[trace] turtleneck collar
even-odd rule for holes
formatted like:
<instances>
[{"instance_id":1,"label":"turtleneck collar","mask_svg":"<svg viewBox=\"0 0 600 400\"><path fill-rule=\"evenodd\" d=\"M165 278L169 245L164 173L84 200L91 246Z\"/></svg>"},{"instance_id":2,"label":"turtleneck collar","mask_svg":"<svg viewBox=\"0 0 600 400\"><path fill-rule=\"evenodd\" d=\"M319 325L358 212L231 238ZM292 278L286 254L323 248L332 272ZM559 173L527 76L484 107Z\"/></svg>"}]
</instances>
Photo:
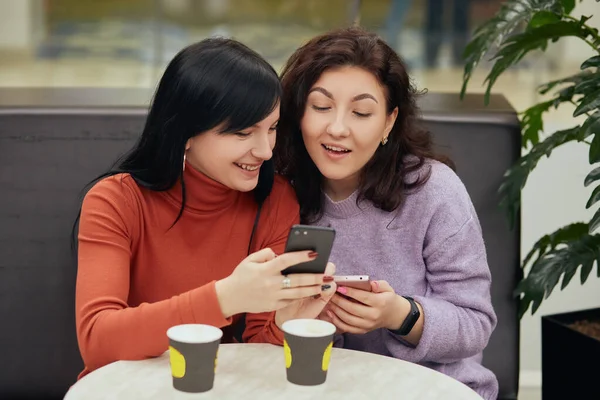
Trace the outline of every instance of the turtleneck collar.
<instances>
[{"instance_id":1,"label":"turtleneck collar","mask_svg":"<svg viewBox=\"0 0 600 400\"><path fill-rule=\"evenodd\" d=\"M323 208L324 213L333 217L342 219L351 217L361 213L370 206L371 208L370 202L366 201L361 201L357 206L357 200L359 191L357 188L350 196L343 200L335 202L327 194L323 192L324 199Z\"/></svg>"},{"instance_id":2,"label":"turtleneck collar","mask_svg":"<svg viewBox=\"0 0 600 400\"><path fill-rule=\"evenodd\" d=\"M185 209L194 212L213 212L224 209L233 204L241 192L230 188L210 178L203 173L197 170L187 162L183 176L186 200ZM172 188L167 191L167 195L179 205L181 204L182 200L181 182L179 180Z\"/></svg>"}]
</instances>

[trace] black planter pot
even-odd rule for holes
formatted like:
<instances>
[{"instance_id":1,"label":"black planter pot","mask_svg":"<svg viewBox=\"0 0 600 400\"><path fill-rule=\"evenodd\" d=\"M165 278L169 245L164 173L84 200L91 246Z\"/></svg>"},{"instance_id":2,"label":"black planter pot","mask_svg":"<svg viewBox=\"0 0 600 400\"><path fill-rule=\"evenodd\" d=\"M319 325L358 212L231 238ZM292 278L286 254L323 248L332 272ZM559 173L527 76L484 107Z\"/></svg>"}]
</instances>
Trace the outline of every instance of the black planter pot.
<instances>
[{"instance_id":1,"label":"black planter pot","mask_svg":"<svg viewBox=\"0 0 600 400\"><path fill-rule=\"evenodd\" d=\"M600 340L586 335L568 326L578 321L586 320L600 320L600 308L552 315L542 316L542 400L567 399L600 399Z\"/></svg>"}]
</instances>

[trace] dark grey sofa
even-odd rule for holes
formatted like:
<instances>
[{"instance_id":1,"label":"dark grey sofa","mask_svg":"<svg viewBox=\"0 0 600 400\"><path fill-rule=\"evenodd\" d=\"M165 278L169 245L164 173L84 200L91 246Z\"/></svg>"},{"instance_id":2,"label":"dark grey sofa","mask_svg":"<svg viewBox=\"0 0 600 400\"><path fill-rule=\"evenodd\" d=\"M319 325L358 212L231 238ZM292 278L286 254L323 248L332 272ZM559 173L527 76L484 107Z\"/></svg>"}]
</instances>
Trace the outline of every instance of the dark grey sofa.
<instances>
[{"instance_id":1,"label":"dark grey sofa","mask_svg":"<svg viewBox=\"0 0 600 400\"><path fill-rule=\"evenodd\" d=\"M62 398L82 368L75 335L74 316L74 287L76 276L76 262L70 247L70 231L78 210L79 193L86 183L109 167L134 141L142 129L147 107L152 94L149 90L121 89L8 89L0 89L0 322L0 341L4 346L0 376L0 398ZM484 363L499 376L501 399L516 399L518 386L519 324L517 318L517 304L511 294L520 276L519 229L510 232L505 218L498 207L497 189L504 171L519 157L520 134L515 112L503 98L495 95L489 108L484 108L481 95L470 95L462 103L455 94L430 93L421 100L423 119L434 134L440 148L454 159L460 175L472 197L481 221L493 276L493 300L499 319L499 324L484 355Z\"/></svg>"}]
</instances>

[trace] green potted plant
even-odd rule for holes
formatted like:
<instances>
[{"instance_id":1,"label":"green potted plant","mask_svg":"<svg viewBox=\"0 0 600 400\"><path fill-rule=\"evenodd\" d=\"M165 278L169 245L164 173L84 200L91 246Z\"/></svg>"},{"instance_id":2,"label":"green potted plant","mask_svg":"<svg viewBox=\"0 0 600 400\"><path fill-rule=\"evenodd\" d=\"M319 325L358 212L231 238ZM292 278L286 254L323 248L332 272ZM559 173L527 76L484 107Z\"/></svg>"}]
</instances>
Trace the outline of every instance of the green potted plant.
<instances>
[{"instance_id":1,"label":"green potted plant","mask_svg":"<svg viewBox=\"0 0 600 400\"><path fill-rule=\"evenodd\" d=\"M588 144L590 171L581 183L586 186L595 186L587 202L582 207L597 209L590 221L576 221L540 238L529 251L522 263L524 277L515 290L515 294L519 299L519 319L531 308L531 314L535 313L544 299L548 298L560 281L561 290L571 283L578 270L581 284L585 283L596 265L596 275L600 277L600 212L598 208L600 197L600 134L600 33L587 22L594 18L600 18L600 3L597 16L589 15L576 18L570 15L576 4L575 0L506 0L494 17L477 28L464 53L465 63L461 99L465 93L473 73L483 59L489 57L491 68L485 80L487 85L485 99L486 105L491 91L500 76L532 52L546 51L549 44L565 37L577 37L593 50L593 56L581 58L580 72L539 86L539 92L545 99L520 113L524 154L507 172L499 189L500 205L505 209L512 227L520 214L520 197L529 175L542 157L550 157L553 150L566 143L576 141ZM585 359L596 360L600 358L600 308L542 317L542 386L543 398L579 398L577 394L588 395L597 391L592 373L595 369L586 367ZM565 104L575 106L573 117L583 120L579 124L551 133L544 132L544 114Z\"/></svg>"}]
</instances>

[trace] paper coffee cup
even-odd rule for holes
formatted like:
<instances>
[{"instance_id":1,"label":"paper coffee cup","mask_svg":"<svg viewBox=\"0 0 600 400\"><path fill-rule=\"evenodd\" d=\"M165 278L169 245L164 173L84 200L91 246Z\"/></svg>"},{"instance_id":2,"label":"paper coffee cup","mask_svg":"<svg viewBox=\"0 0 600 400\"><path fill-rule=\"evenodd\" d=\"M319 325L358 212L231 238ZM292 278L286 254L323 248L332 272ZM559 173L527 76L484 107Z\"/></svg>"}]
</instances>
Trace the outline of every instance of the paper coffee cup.
<instances>
[{"instance_id":1,"label":"paper coffee cup","mask_svg":"<svg viewBox=\"0 0 600 400\"><path fill-rule=\"evenodd\" d=\"M286 375L289 382L300 385L318 385L324 383L326 380L332 346L333 346L333 337L336 330L335 326L329 322L313 319L296 319L287 321L281 326L284 333L284 351L286 367Z\"/></svg>"},{"instance_id":2,"label":"paper coffee cup","mask_svg":"<svg viewBox=\"0 0 600 400\"><path fill-rule=\"evenodd\" d=\"M172 327L167 331L169 343L170 362L174 388L180 391L192 393L206 392L213 387L217 363L217 352L223 333L221 329L209 325L197 324L185 324Z\"/></svg>"}]
</instances>

